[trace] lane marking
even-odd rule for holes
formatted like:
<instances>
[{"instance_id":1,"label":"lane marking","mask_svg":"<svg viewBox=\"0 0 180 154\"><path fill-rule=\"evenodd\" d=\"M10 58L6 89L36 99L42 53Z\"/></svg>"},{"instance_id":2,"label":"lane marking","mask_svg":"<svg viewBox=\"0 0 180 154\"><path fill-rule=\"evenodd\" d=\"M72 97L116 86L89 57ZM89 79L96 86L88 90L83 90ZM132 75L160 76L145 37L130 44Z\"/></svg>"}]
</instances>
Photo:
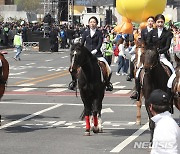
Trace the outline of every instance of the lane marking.
<instances>
[{"instance_id":1,"label":"lane marking","mask_svg":"<svg viewBox=\"0 0 180 154\"><path fill-rule=\"evenodd\" d=\"M121 89L127 87L125 86L113 86L114 89Z\"/></svg>"},{"instance_id":2,"label":"lane marking","mask_svg":"<svg viewBox=\"0 0 180 154\"><path fill-rule=\"evenodd\" d=\"M20 75L27 73L28 72L19 72L17 73L12 73L8 74L11 76Z\"/></svg>"},{"instance_id":3,"label":"lane marking","mask_svg":"<svg viewBox=\"0 0 180 154\"><path fill-rule=\"evenodd\" d=\"M14 125L22 122L29 119L41 114L54 109L59 107L63 105L62 104L58 104L56 105L55 105L51 107L45 109L34 113L30 115L15 121L8 123L4 125L0 126L0 130Z\"/></svg>"},{"instance_id":4,"label":"lane marking","mask_svg":"<svg viewBox=\"0 0 180 154\"><path fill-rule=\"evenodd\" d=\"M45 92L62 92L68 90L67 88L54 88L56 89L52 89Z\"/></svg>"},{"instance_id":5,"label":"lane marking","mask_svg":"<svg viewBox=\"0 0 180 154\"><path fill-rule=\"evenodd\" d=\"M0 104L23 104L27 105L25 104L30 105L57 105L59 103L35 103L21 102L0 102ZM61 102L61 104L62 104L62 103Z\"/></svg>"},{"instance_id":6,"label":"lane marking","mask_svg":"<svg viewBox=\"0 0 180 154\"><path fill-rule=\"evenodd\" d=\"M145 131L149 128L149 122L148 122L143 126L130 136L118 145L113 149L109 152L115 153L119 153L121 151L129 144L138 137Z\"/></svg>"},{"instance_id":7,"label":"lane marking","mask_svg":"<svg viewBox=\"0 0 180 154\"><path fill-rule=\"evenodd\" d=\"M48 80L56 78L67 75L69 75L69 71L66 71L68 72L63 74L57 75L56 75L42 79L34 81L35 82L30 82L28 83L34 84Z\"/></svg>"},{"instance_id":8,"label":"lane marking","mask_svg":"<svg viewBox=\"0 0 180 154\"><path fill-rule=\"evenodd\" d=\"M67 85L65 84L52 84L47 87L65 87Z\"/></svg>"},{"instance_id":9,"label":"lane marking","mask_svg":"<svg viewBox=\"0 0 180 154\"><path fill-rule=\"evenodd\" d=\"M116 82L112 84L114 86L120 83L121 82Z\"/></svg>"},{"instance_id":10,"label":"lane marking","mask_svg":"<svg viewBox=\"0 0 180 154\"><path fill-rule=\"evenodd\" d=\"M47 103L49 102L45 103L41 103L35 102L36 103L30 102L32 103L24 102L5 102L1 101L0 104L20 104L35 105L39 105L37 104L42 105L56 105L59 103ZM108 106L109 108L109 106L116 107L136 107L136 104L103 104L104 107ZM67 103L60 103L64 106L83 106L83 104L79 104ZM142 106L144 107L146 105L143 104Z\"/></svg>"},{"instance_id":11,"label":"lane marking","mask_svg":"<svg viewBox=\"0 0 180 154\"><path fill-rule=\"evenodd\" d=\"M132 91L130 90L119 90L113 93L114 94L127 94Z\"/></svg>"},{"instance_id":12,"label":"lane marking","mask_svg":"<svg viewBox=\"0 0 180 154\"><path fill-rule=\"evenodd\" d=\"M33 86L35 84L30 84L27 83L18 85L16 86Z\"/></svg>"},{"instance_id":13,"label":"lane marking","mask_svg":"<svg viewBox=\"0 0 180 154\"><path fill-rule=\"evenodd\" d=\"M31 82L31 81L45 78L57 75L69 72L70 71L66 70L65 71L53 73L40 76L36 77L32 79L20 81L15 83L15 85L21 84L22 83Z\"/></svg>"},{"instance_id":14,"label":"lane marking","mask_svg":"<svg viewBox=\"0 0 180 154\"><path fill-rule=\"evenodd\" d=\"M26 92L37 89L38 88L21 88L19 89L14 90L12 91L21 92Z\"/></svg>"}]
</instances>

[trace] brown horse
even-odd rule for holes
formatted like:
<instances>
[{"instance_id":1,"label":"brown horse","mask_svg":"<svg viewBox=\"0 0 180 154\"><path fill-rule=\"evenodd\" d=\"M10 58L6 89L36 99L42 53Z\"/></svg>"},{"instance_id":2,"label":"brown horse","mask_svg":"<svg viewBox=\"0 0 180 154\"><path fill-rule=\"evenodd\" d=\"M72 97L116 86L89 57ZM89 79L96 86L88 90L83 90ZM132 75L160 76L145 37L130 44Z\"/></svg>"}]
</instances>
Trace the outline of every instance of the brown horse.
<instances>
[{"instance_id":1,"label":"brown horse","mask_svg":"<svg viewBox=\"0 0 180 154\"><path fill-rule=\"evenodd\" d=\"M177 65L175 71L176 76L173 82L172 89L171 88L173 95L173 102L175 106L176 106L179 111L180 109L180 60L176 55L175 53L175 60Z\"/></svg>"},{"instance_id":2,"label":"brown horse","mask_svg":"<svg viewBox=\"0 0 180 154\"><path fill-rule=\"evenodd\" d=\"M9 65L8 61L7 61L2 53L0 53L0 59L2 63L2 79L4 80L5 84L0 83L0 99L1 99L5 91L5 87L8 79L9 73Z\"/></svg>"},{"instance_id":3,"label":"brown horse","mask_svg":"<svg viewBox=\"0 0 180 154\"><path fill-rule=\"evenodd\" d=\"M4 56L0 51L0 59L2 63L2 79L4 83L0 83L0 101L2 97L4 95L6 84L8 79L9 71L9 64L7 60L6 60ZM0 126L1 124L1 114L0 116Z\"/></svg>"},{"instance_id":4,"label":"brown horse","mask_svg":"<svg viewBox=\"0 0 180 154\"><path fill-rule=\"evenodd\" d=\"M145 46L144 43L142 43L140 39L139 40L137 36L135 39L136 50L135 51L135 57L136 57L134 61L134 76L136 76L136 73L139 68L143 65L143 59L145 58L143 58L145 50ZM141 124L141 112L142 100L143 94L141 89L140 96L138 97L140 97L138 101L136 101L137 110L136 119L136 124L139 125ZM142 76L141 73L140 75ZM140 78L142 78L141 76Z\"/></svg>"}]
</instances>

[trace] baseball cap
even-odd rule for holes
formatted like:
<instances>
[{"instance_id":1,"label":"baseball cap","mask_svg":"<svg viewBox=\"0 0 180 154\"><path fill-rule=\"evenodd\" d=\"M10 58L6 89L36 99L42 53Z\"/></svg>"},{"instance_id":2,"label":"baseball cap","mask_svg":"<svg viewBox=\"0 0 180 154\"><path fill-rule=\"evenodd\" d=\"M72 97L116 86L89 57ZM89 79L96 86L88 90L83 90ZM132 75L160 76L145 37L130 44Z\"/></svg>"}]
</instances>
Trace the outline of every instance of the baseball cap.
<instances>
[{"instance_id":1,"label":"baseball cap","mask_svg":"<svg viewBox=\"0 0 180 154\"><path fill-rule=\"evenodd\" d=\"M152 92L150 95L149 100L148 98L148 103L155 105L169 105L169 98L167 93L160 89L157 89L153 91Z\"/></svg>"}]
</instances>

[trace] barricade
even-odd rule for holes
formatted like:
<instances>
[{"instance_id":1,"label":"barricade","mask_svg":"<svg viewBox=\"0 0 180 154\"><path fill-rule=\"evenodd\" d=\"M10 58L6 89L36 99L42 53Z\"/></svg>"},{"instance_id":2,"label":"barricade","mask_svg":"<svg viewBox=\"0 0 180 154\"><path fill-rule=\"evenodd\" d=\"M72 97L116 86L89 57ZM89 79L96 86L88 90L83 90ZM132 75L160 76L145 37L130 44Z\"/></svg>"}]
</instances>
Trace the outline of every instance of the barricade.
<instances>
[{"instance_id":1,"label":"barricade","mask_svg":"<svg viewBox=\"0 0 180 154\"><path fill-rule=\"evenodd\" d=\"M39 51L39 42L23 42L23 49L27 51Z\"/></svg>"}]
</instances>

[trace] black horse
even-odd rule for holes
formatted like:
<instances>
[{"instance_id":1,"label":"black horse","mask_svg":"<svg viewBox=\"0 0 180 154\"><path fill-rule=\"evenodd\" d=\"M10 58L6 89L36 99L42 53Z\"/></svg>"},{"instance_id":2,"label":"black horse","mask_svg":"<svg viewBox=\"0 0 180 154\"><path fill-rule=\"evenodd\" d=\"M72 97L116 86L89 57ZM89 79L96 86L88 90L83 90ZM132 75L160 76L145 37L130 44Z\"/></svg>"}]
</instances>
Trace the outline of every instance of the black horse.
<instances>
[{"instance_id":1,"label":"black horse","mask_svg":"<svg viewBox=\"0 0 180 154\"><path fill-rule=\"evenodd\" d=\"M144 64L143 69L140 74L141 78L142 93L145 99L145 105L149 118L149 125L151 133L151 137L150 141L152 142L155 125L155 124L151 119L152 115L149 108L149 102L147 101L152 91L156 89L160 89L166 92L167 90L167 84L169 77L168 73L166 72L164 67L161 63L159 59L159 54L156 50L152 49L153 50L145 50L143 57L143 60Z\"/></svg>"},{"instance_id":2,"label":"black horse","mask_svg":"<svg viewBox=\"0 0 180 154\"><path fill-rule=\"evenodd\" d=\"M81 117L85 117L86 123L86 128L85 135L88 136L90 135L90 116L93 115L93 119L94 125L93 130L94 134L99 132L98 123L98 115L101 116L102 103L103 97L104 99L105 87L105 82L104 82L102 73L101 68L96 57L90 53L87 48L78 43L72 46L71 51L70 58L71 56L71 64L70 71L74 72L73 71L78 69L77 77L78 81L78 86L80 91L80 95L84 105L84 109L83 116Z\"/></svg>"}]
</instances>

